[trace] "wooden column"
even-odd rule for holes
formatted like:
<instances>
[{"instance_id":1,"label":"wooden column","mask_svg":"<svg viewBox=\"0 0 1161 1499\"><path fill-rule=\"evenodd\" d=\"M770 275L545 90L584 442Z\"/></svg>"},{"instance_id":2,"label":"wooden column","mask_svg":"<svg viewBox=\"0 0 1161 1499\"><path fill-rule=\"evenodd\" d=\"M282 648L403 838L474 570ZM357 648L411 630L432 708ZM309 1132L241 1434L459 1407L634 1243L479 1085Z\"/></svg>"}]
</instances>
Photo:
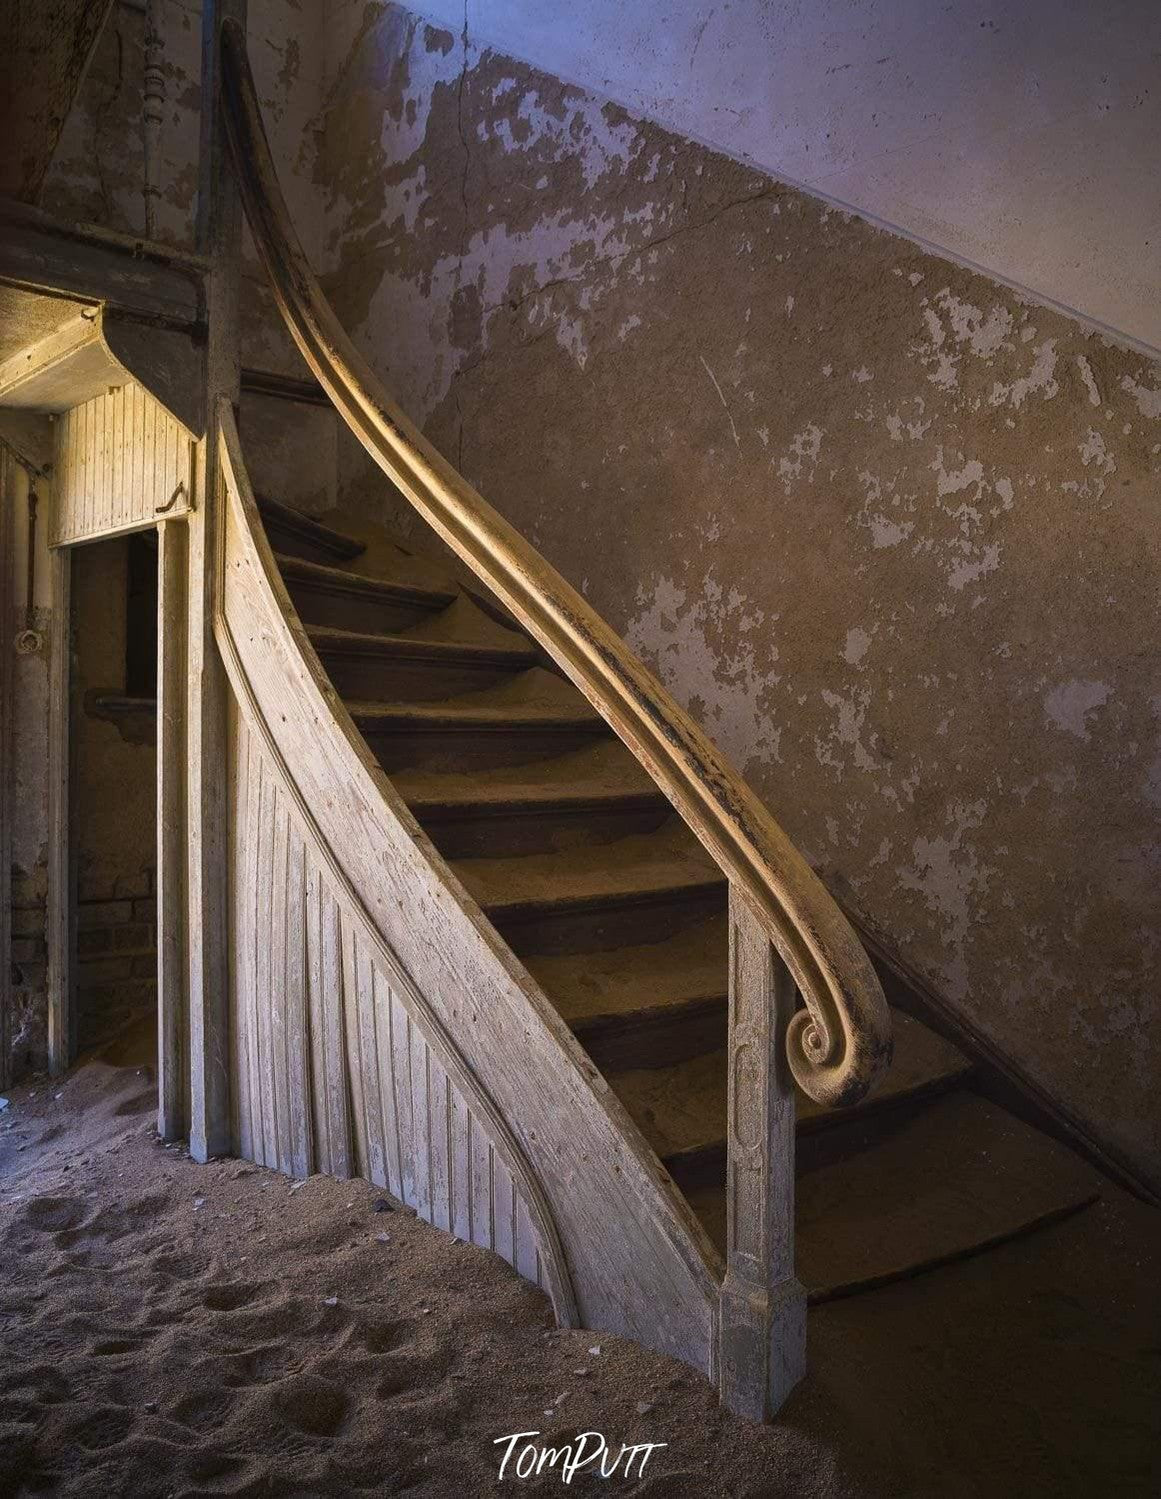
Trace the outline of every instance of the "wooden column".
<instances>
[{"instance_id":1,"label":"wooden column","mask_svg":"<svg viewBox=\"0 0 1161 1499\"><path fill-rule=\"evenodd\" d=\"M786 1059L785 1032L796 1002L793 978L747 906L730 887L730 1004L728 1057L727 1274L720 1296L719 1388L724 1405L757 1421L773 1417L805 1371L805 1294L794 1273L794 1225L795 1107L793 1085Z\"/></svg>"},{"instance_id":2,"label":"wooden column","mask_svg":"<svg viewBox=\"0 0 1161 1499\"><path fill-rule=\"evenodd\" d=\"M198 222L199 250L212 259L207 298L206 433L198 454L198 503L189 520L188 884L190 1151L199 1161L230 1151L228 998L227 779L227 684L212 628L222 587L222 496L217 457L219 401L224 398L236 406L241 391L238 335L242 208L225 160L225 141L217 105L219 69L218 31L227 14L246 22L246 0L207 0L203 7L203 110Z\"/></svg>"},{"instance_id":3,"label":"wooden column","mask_svg":"<svg viewBox=\"0 0 1161 1499\"><path fill-rule=\"evenodd\" d=\"M160 522L158 530L157 836L158 984L158 1132L165 1141L183 1138L188 1130L189 1087L186 922L187 807L186 803L187 589L188 550L185 518Z\"/></svg>"},{"instance_id":4,"label":"wooden column","mask_svg":"<svg viewBox=\"0 0 1161 1499\"><path fill-rule=\"evenodd\" d=\"M48 847L46 933L48 985L48 1057L50 1073L61 1075L72 1062L74 1041L73 968L74 874L71 843L71 597L72 551L61 546L50 553L50 602L48 735Z\"/></svg>"},{"instance_id":5,"label":"wooden column","mask_svg":"<svg viewBox=\"0 0 1161 1499\"><path fill-rule=\"evenodd\" d=\"M12 725L14 646L13 640L15 548L13 542L13 517L16 500L13 481L15 465L4 447L0 445L0 1088L7 1088L10 1082L12 999L11 972L12 964L11 881L14 784L12 762Z\"/></svg>"}]
</instances>

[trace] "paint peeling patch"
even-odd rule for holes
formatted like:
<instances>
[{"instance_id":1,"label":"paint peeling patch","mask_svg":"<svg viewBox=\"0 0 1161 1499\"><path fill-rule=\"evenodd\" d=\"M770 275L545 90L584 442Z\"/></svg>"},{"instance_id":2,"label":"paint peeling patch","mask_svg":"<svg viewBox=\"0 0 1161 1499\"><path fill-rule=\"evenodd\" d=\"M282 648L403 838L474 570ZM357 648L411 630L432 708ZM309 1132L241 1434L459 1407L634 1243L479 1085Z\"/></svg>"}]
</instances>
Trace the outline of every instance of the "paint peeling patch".
<instances>
[{"instance_id":1,"label":"paint peeling patch","mask_svg":"<svg viewBox=\"0 0 1161 1499\"><path fill-rule=\"evenodd\" d=\"M1151 387L1145 386L1126 374L1122 379L1120 388L1134 398L1142 416L1151 419L1161 419L1161 383Z\"/></svg>"},{"instance_id":2,"label":"paint peeling patch","mask_svg":"<svg viewBox=\"0 0 1161 1499\"><path fill-rule=\"evenodd\" d=\"M858 666L862 661L872 643L872 638L869 633L857 625L848 631L843 653L845 661L852 666Z\"/></svg>"},{"instance_id":3,"label":"paint peeling patch","mask_svg":"<svg viewBox=\"0 0 1161 1499\"><path fill-rule=\"evenodd\" d=\"M1089 362L1083 355L1078 354L1075 359L1076 364L1087 392L1089 403L1093 406L1099 407L1101 403L1101 396Z\"/></svg>"},{"instance_id":4,"label":"paint peeling patch","mask_svg":"<svg viewBox=\"0 0 1161 1499\"><path fill-rule=\"evenodd\" d=\"M1108 702L1112 689L1100 681L1074 679L1055 688L1044 697L1044 708L1047 719L1057 728L1087 742L1090 738L1089 717Z\"/></svg>"},{"instance_id":5,"label":"paint peeling patch","mask_svg":"<svg viewBox=\"0 0 1161 1499\"><path fill-rule=\"evenodd\" d=\"M1007 385L997 381L993 385L990 402L994 406L1010 405L1014 409L1019 410L1031 394L1039 394L1045 401L1053 398L1059 393L1059 384L1054 377L1057 363L1056 339L1048 339L1036 349L1033 365L1028 374L1017 378Z\"/></svg>"},{"instance_id":6,"label":"paint peeling patch","mask_svg":"<svg viewBox=\"0 0 1161 1499\"><path fill-rule=\"evenodd\" d=\"M642 587L637 594L638 612L629 622L624 633L629 646L654 664L658 675L677 699L706 725L716 743L744 769L751 763L779 761L781 731L768 711L760 707L763 697L780 682L780 674L759 669L753 643L745 638L746 630L762 624L762 614L751 610L736 589L726 594L711 576L706 578L699 598L693 598L671 578L660 577L649 591ZM766 647L773 660L778 658L777 648ZM730 640L732 648L723 649L722 640Z\"/></svg>"}]
</instances>

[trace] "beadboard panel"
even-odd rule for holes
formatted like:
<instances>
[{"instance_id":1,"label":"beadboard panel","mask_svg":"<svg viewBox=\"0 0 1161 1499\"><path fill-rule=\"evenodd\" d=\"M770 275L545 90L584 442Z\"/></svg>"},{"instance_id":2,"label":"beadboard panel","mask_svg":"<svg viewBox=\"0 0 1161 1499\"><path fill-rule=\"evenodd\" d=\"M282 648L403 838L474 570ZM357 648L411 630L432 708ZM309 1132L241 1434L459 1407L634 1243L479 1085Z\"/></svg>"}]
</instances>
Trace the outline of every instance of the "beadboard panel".
<instances>
[{"instance_id":1,"label":"beadboard panel","mask_svg":"<svg viewBox=\"0 0 1161 1499\"><path fill-rule=\"evenodd\" d=\"M188 512L193 485L194 446L184 428L136 382L129 382L87 401L62 414L56 422L55 457L57 480L54 490L50 534L51 546L82 542L155 524L160 515L171 517Z\"/></svg>"}]
</instances>

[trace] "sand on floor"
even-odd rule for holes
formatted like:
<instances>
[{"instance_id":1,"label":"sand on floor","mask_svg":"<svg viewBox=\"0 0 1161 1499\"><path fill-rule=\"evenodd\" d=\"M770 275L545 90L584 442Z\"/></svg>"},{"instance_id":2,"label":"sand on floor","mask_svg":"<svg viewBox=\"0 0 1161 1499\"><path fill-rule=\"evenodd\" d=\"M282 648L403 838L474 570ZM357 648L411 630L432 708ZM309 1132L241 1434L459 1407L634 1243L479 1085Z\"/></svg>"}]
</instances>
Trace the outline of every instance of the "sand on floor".
<instances>
[{"instance_id":1,"label":"sand on floor","mask_svg":"<svg viewBox=\"0 0 1161 1499\"><path fill-rule=\"evenodd\" d=\"M811 1313L811 1371L773 1426L759 1427L724 1413L698 1373L607 1334L555 1330L547 1300L496 1257L430 1228L369 1184L314 1177L301 1184L233 1159L202 1165L156 1139L151 1038L139 1031L84 1062L67 1079L13 1088L0 1121L0 1496L28 1493L111 1499L121 1496L451 1495L587 1493L706 1499L832 1499L1149 1493L1161 1442L1161 1296L1155 1212L1117 1201L1022 1245ZM500 1439L527 1430L559 1450L586 1430L604 1433L614 1457L622 1444L663 1443L640 1470L602 1480L583 1469L566 1489L557 1471L499 1482Z\"/></svg>"}]
</instances>

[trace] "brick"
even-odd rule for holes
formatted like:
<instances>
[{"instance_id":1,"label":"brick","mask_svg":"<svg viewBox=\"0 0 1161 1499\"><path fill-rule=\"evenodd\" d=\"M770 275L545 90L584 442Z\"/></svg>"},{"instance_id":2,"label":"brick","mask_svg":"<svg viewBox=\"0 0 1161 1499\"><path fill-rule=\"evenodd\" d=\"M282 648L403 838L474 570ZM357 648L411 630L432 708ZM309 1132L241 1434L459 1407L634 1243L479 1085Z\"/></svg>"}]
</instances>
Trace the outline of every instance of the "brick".
<instances>
[{"instance_id":1,"label":"brick","mask_svg":"<svg viewBox=\"0 0 1161 1499\"><path fill-rule=\"evenodd\" d=\"M78 930L76 942L77 955L80 960L108 952L111 946L111 932L107 929Z\"/></svg>"},{"instance_id":2,"label":"brick","mask_svg":"<svg viewBox=\"0 0 1161 1499\"><path fill-rule=\"evenodd\" d=\"M129 979L132 967L132 959L127 956L97 958L78 963L77 982L79 988L88 988L98 984Z\"/></svg>"},{"instance_id":3,"label":"brick","mask_svg":"<svg viewBox=\"0 0 1161 1499\"><path fill-rule=\"evenodd\" d=\"M153 951L156 947L153 927L146 923L134 923L128 925L117 927L111 931L113 949L120 952L134 952Z\"/></svg>"},{"instance_id":4,"label":"brick","mask_svg":"<svg viewBox=\"0 0 1161 1499\"><path fill-rule=\"evenodd\" d=\"M117 926L130 922L133 916L132 902L128 900L109 900L107 901L79 902L77 909L77 922L79 931L88 928Z\"/></svg>"},{"instance_id":5,"label":"brick","mask_svg":"<svg viewBox=\"0 0 1161 1499\"><path fill-rule=\"evenodd\" d=\"M12 961L21 964L35 963L45 958L45 946L43 937L21 937L13 940L11 951Z\"/></svg>"},{"instance_id":6,"label":"brick","mask_svg":"<svg viewBox=\"0 0 1161 1499\"><path fill-rule=\"evenodd\" d=\"M138 899L133 901L133 916L135 920L156 923L157 913L156 898Z\"/></svg>"},{"instance_id":7,"label":"brick","mask_svg":"<svg viewBox=\"0 0 1161 1499\"><path fill-rule=\"evenodd\" d=\"M44 937L45 913L41 906L29 909L18 909L12 911L12 933L14 937Z\"/></svg>"},{"instance_id":8,"label":"brick","mask_svg":"<svg viewBox=\"0 0 1161 1499\"><path fill-rule=\"evenodd\" d=\"M157 956L156 952L149 954L143 954L136 956L132 959L132 973L134 977L151 977L156 981L157 963Z\"/></svg>"}]
</instances>

